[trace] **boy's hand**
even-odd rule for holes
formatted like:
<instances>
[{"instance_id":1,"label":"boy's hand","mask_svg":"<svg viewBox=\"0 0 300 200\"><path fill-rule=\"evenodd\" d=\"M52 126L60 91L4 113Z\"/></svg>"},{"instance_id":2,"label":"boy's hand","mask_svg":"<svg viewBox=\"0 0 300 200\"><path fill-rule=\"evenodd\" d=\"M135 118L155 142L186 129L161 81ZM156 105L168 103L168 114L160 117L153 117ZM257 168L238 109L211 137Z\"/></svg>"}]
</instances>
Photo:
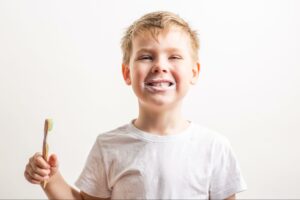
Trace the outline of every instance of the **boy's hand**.
<instances>
[{"instance_id":1,"label":"boy's hand","mask_svg":"<svg viewBox=\"0 0 300 200\"><path fill-rule=\"evenodd\" d=\"M52 177L58 172L58 161L56 155L52 154L49 158L48 162L44 159L40 153L36 153L30 158L28 163L26 166L24 173L25 178L31 183L36 184L41 184L43 180L47 180L49 182L50 182Z\"/></svg>"}]
</instances>

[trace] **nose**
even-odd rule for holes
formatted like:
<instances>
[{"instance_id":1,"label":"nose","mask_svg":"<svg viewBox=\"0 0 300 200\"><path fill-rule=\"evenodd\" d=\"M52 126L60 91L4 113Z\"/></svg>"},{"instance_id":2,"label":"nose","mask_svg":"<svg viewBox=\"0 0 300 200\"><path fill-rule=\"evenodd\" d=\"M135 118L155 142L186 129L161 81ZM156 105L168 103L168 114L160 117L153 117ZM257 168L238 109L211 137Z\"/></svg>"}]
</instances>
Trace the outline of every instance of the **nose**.
<instances>
[{"instance_id":1,"label":"nose","mask_svg":"<svg viewBox=\"0 0 300 200\"><path fill-rule=\"evenodd\" d=\"M159 66L155 66L157 65L153 66L152 71L152 73L162 73L160 72L165 73L168 72L166 71L168 70Z\"/></svg>"},{"instance_id":2,"label":"nose","mask_svg":"<svg viewBox=\"0 0 300 200\"><path fill-rule=\"evenodd\" d=\"M151 73L167 73L168 71L167 63L162 61L161 59L159 60L158 61L153 63L153 66L151 71L153 72Z\"/></svg>"}]
</instances>

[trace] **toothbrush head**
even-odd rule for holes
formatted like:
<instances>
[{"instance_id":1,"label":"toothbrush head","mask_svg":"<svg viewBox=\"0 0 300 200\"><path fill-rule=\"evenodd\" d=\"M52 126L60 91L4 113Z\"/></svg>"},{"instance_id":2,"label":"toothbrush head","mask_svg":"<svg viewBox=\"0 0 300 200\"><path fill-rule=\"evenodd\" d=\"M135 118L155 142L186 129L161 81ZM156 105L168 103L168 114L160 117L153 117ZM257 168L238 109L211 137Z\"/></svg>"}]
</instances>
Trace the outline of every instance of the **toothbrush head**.
<instances>
[{"instance_id":1,"label":"toothbrush head","mask_svg":"<svg viewBox=\"0 0 300 200\"><path fill-rule=\"evenodd\" d=\"M51 119L46 119L45 122L45 131L48 132L52 130L53 126L53 120Z\"/></svg>"}]
</instances>

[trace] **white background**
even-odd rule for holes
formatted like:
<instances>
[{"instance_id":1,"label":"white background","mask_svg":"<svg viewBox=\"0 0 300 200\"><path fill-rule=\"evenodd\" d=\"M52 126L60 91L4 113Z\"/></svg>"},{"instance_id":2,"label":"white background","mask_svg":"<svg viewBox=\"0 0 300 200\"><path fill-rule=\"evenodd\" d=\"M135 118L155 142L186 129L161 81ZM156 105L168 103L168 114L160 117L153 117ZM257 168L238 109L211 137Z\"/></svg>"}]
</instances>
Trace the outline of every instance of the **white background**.
<instances>
[{"instance_id":1,"label":"white background","mask_svg":"<svg viewBox=\"0 0 300 200\"><path fill-rule=\"evenodd\" d=\"M147 12L161 10L173 11L189 22L193 28L199 31L201 43L200 60L202 68L198 83L189 93L184 104L184 111L187 118L222 133L230 140L239 160L243 174L248 185L248 190L238 195L239 198L300 198L300 158L299 154L300 74L300 1L275 0L263 1L139 1L11 1L1 0L0 5L0 184L0 198L46 198L39 186L27 183L22 175L28 159L37 151L41 151L44 119L50 116L54 121L54 127L49 138L50 150L58 155L63 176L72 185L80 173L88 153L96 137L100 133L127 123L137 115L137 102L130 87L126 86L121 76L121 59L120 40L125 29L136 19Z\"/></svg>"}]
</instances>

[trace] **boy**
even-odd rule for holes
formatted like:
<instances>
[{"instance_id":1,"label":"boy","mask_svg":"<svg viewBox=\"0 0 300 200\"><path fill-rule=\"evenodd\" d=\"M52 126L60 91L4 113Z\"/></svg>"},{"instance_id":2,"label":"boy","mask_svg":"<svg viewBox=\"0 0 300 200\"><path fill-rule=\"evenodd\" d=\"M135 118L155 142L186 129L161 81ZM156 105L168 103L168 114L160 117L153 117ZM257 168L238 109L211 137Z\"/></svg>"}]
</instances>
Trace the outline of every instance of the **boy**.
<instances>
[{"instance_id":1,"label":"boy","mask_svg":"<svg viewBox=\"0 0 300 200\"><path fill-rule=\"evenodd\" d=\"M177 15L169 12L154 12L145 15L130 26L122 40L123 60L122 71L124 79L127 85L131 85L138 99L139 111L138 117L127 124L109 132L99 135L89 155L85 166L76 184L81 191L78 191L68 185L63 179L58 169L57 159L55 155L51 155L47 163L38 153L33 156L26 167L25 176L30 183L40 184L44 179L49 182L44 190L49 198L58 199L185 199L234 199L236 193L245 190L246 186L242 177L235 157L228 141L221 135L184 119L181 112L182 101L190 86L196 83L200 69L198 61L198 54L199 44L196 32L192 31L187 23Z\"/></svg>"}]
</instances>

